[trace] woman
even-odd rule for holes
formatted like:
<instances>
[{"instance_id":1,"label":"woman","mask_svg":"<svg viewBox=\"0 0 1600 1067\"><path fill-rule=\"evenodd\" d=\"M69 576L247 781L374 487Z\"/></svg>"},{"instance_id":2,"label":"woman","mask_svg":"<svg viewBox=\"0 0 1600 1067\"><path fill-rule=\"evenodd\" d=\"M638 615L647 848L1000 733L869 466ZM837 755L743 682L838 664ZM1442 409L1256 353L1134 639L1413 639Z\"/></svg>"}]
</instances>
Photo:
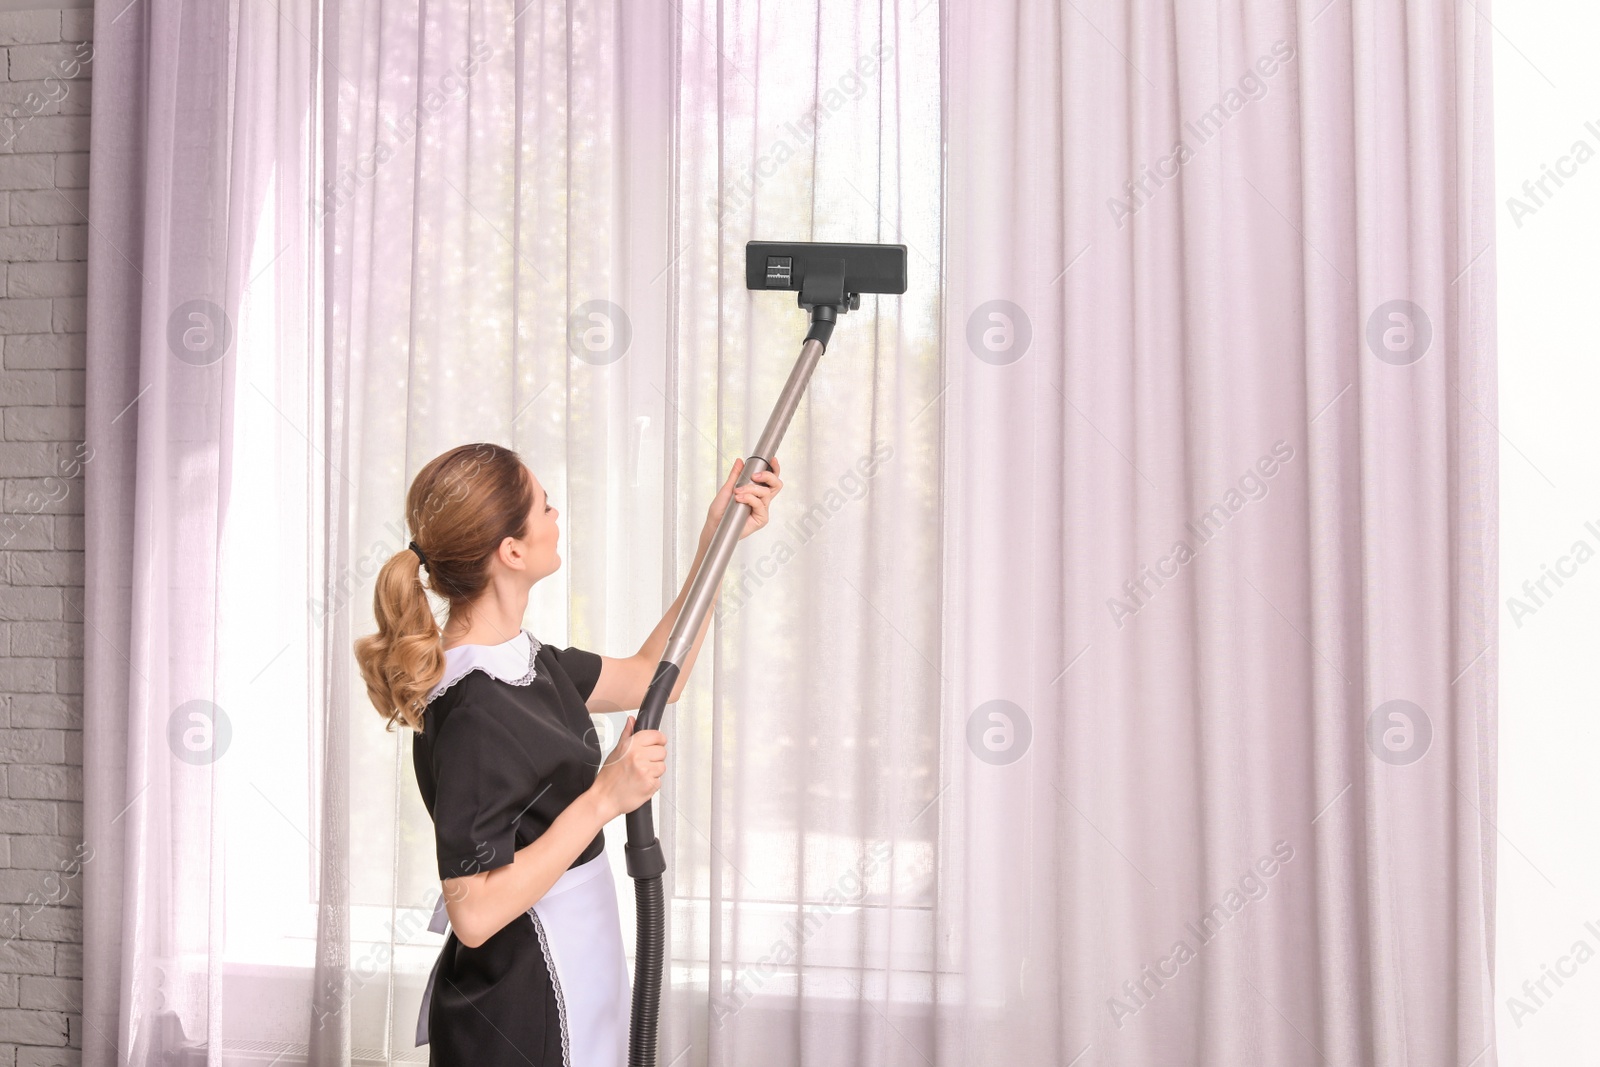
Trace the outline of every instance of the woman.
<instances>
[{"instance_id":1,"label":"woman","mask_svg":"<svg viewBox=\"0 0 1600 1067\"><path fill-rule=\"evenodd\" d=\"M588 713L640 707L687 593L687 585L636 656L621 658L543 644L522 627L531 586L559 568L557 515L538 480L512 450L483 443L457 447L432 460L415 476L406 501L412 545L386 562L377 578L373 604L379 631L354 643L369 696L388 723L413 729L413 762L422 798L433 821L442 894L433 929L451 928L424 995L416 1043L430 1043L430 1064L469 1067L619 1067L626 1064L630 998L613 878L604 851L603 825L645 803L659 789L667 743L661 730L635 731L632 715L605 763ZM743 460L737 461L708 511L695 564L697 568L731 498L752 508L740 539L767 525L770 502L783 485L774 466L736 490ZM708 612L669 698L679 699L712 615ZM424 588L448 601L448 617L441 632Z\"/></svg>"}]
</instances>

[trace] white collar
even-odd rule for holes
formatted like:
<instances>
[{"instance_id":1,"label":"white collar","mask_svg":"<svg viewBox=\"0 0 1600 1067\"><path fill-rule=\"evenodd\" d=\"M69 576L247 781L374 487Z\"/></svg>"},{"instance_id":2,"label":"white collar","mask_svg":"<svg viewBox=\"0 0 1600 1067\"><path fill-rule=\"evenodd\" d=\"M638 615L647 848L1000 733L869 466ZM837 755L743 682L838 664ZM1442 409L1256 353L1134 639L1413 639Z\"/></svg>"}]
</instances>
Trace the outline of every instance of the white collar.
<instances>
[{"instance_id":1,"label":"white collar","mask_svg":"<svg viewBox=\"0 0 1600 1067\"><path fill-rule=\"evenodd\" d=\"M525 629L521 629L515 637L498 645L462 644L445 650L446 665L444 674L428 695L426 703L431 703L439 694L473 670L480 670L502 681L516 685L529 685L536 676L535 656L542 644Z\"/></svg>"}]
</instances>

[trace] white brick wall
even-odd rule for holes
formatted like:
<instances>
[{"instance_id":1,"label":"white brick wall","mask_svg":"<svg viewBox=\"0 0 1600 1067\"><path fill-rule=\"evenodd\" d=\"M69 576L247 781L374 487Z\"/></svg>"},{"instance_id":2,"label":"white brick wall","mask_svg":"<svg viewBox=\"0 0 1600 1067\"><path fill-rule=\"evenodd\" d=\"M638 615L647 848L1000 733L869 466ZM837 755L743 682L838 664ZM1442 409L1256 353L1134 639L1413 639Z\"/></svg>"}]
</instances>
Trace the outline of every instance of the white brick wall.
<instances>
[{"instance_id":1,"label":"white brick wall","mask_svg":"<svg viewBox=\"0 0 1600 1067\"><path fill-rule=\"evenodd\" d=\"M81 446L84 436L84 315L91 10L0 11L0 353L0 700L0 1067L49 1067L80 1063L81 1010L82 670L82 523Z\"/></svg>"}]
</instances>

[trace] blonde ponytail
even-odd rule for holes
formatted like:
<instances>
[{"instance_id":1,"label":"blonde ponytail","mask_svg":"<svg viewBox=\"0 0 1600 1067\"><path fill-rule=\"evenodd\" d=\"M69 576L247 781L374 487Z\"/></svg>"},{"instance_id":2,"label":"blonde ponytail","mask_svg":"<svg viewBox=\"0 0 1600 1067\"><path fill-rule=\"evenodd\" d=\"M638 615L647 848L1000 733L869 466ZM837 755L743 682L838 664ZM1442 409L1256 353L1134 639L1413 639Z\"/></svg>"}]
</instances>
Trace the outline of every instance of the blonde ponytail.
<instances>
[{"instance_id":1,"label":"blonde ponytail","mask_svg":"<svg viewBox=\"0 0 1600 1067\"><path fill-rule=\"evenodd\" d=\"M531 475L516 453L497 444L479 443L455 447L429 462L415 477L407 496L407 521L414 541L426 559L427 585L421 558L407 546L384 563L375 582L373 608L379 632L355 640L354 651L370 700L392 731L398 723L421 732L427 695L443 675L445 667L442 633L427 594L429 590L449 602L451 613L465 619L469 604L488 587L489 561L505 537L524 538L527 518L535 500Z\"/></svg>"}]
</instances>

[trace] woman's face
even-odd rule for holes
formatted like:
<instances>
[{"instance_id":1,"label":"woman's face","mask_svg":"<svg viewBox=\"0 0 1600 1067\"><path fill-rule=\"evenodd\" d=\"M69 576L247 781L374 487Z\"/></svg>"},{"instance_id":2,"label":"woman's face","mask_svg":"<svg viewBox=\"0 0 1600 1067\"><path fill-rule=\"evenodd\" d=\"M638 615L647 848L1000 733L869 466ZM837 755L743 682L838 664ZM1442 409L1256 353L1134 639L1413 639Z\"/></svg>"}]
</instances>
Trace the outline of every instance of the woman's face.
<instances>
[{"instance_id":1,"label":"woman's face","mask_svg":"<svg viewBox=\"0 0 1600 1067\"><path fill-rule=\"evenodd\" d=\"M549 502L545 489L529 471L529 476L534 486L534 500L526 524L527 535L522 540L529 557L531 570L535 581L556 571L560 567L561 561L558 551L558 541L560 534L558 525L559 511Z\"/></svg>"}]
</instances>

